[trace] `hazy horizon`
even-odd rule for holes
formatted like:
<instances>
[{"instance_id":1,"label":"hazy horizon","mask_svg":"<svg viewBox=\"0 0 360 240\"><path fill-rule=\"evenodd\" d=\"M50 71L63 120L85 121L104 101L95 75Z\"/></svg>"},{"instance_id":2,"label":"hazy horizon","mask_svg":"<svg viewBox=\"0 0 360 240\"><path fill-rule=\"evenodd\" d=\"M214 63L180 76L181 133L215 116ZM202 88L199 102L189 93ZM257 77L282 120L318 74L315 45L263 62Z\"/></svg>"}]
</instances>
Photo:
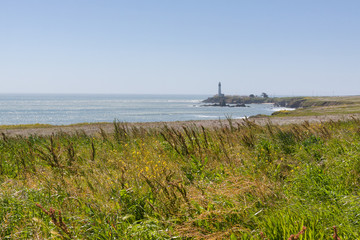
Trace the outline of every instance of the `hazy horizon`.
<instances>
[{"instance_id":1,"label":"hazy horizon","mask_svg":"<svg viewBox=\"0 0 360 240\"><path fill-rule=\"evenodd\" d=\"M358 29L360 22L360 2L353 0L342 2L330 0L309 1L262 0L254 2L229 0L225 2L207 0L185 1L118 1L90 2L82 0L47 1L3 0L0 4L0 31L3 36L0 40L0 94L158 94L213 95L217 93L217 83L222 82L222 91L228 95L260 95L263 91L272 96L333 96L360 95L360 33Z\"/></svg>"},{"instance_id":2,"label":"hazy horizon","mask_svg":"<svg viewBox=\"0 0 360 240\"><path fill-rule=\"evenodd\" d=\"M25 95L23 96L30 95L103 95L107 95L111 96L112 95L135 96L140 95L147 96L195 96L210 97L215 96L218 94L216 93L212 93L208 94L202 93L195 93L191 94L187 93L167 93L169 94L163 93L158 94L156 93L90 93L92 92L86 93L75 93L77 92L71 93L58 92L56 93L48 93L44 92L42 93L30 92L6 93L0 92L0 95ZM360 94L349 94L339 95L331 94L327 95L309 94L311 95L305 94L280 94L278 95L265 92L270 96L268 97L343 97L360 96ZM226 94L225 92L225 96L248 96L253 93L247 94ZM258 97L261 97L261 93L255 93L253 94Z\"/></svg>"}]
</instances>

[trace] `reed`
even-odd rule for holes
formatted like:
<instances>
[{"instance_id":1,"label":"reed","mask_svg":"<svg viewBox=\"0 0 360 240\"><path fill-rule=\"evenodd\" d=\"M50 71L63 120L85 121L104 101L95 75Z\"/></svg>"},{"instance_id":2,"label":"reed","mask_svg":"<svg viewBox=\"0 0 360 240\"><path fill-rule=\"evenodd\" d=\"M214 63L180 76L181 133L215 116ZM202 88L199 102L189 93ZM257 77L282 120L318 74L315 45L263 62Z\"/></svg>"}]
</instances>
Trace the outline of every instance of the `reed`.
<instances>
[{"instance_id":1,"label":"reed","mask_svg":"<svg viewBox=\"0 0 360 240\"><path fill-rule=\"evenodd\" d=\"M237 125L229 116L227 122L218 127L209 127L189 125L178 128L166 126L155 128L133 127L126 123L114 122L112 135L100 129L97 135L90 136L82 132L71 134L61 133L50 136L13 137L2 134L0 141L0 237L6 239L173 239L360 239L360 199L358 195L360 180L360 121L356 119L311 124L306 121L302 124L279 126L268 123L263 126L257 125L250 118Z\"/></svg>"}]
</instances>

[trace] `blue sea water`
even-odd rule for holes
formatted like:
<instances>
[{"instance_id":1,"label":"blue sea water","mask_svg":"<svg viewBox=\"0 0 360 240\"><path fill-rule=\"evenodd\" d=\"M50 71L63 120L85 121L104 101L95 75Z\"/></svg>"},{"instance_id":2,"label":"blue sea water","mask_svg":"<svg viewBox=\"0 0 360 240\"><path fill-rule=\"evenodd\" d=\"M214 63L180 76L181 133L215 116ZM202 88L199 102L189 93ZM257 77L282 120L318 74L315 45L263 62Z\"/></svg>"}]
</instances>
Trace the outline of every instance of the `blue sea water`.
<instances>
[{"instance_id":1,"label":"blue sea water","mask_svg":"<svg viewBox=\"0 0 360 240\"><path fill-rule=\"evenodd\" d=\"M80 95L70 94L0 94L0 125L29 124L35 123L61 125L89 122L111 122L115 120L126 122L146 122L169 121L200 120L225 118L226 116L230 116L235 119L260 114L264 114L268 115L277 110L270 104L250 104L246 107L233 108L227 107L204 107L201 101L210 96L204 95L117 95L83 94Z\"/></svg>"}]
</instances>

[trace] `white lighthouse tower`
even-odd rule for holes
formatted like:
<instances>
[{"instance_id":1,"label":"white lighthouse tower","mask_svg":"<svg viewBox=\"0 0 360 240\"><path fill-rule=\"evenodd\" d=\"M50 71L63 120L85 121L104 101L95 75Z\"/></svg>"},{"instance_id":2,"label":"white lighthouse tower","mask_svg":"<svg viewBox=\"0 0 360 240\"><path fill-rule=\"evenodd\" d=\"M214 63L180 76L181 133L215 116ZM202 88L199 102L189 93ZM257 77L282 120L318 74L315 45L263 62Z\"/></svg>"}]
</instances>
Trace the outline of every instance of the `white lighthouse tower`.
<instances>
[{"instance_id":1,"label":"white lighthouse tower","mask_svg":"<svg viewBox=\"0 0 360 240\"><path fill-rule=\"evenodd\" d=\"M218 87L218 96L220 97L224 97L224 94L221 93L221 82L219 82Z\"/></svg>"},{"instance_id":2,"label":"white lighthouse tower","mask_svg":"<svg viewBox=\"0 0 360 240\"><path fill-rule=\"evenodd\" d=\"M221 91L221 82L219 82L218 87L218 92L219 102L219 106L226 106L226 103L225 96Z\"/></svg>"}]
</instances>

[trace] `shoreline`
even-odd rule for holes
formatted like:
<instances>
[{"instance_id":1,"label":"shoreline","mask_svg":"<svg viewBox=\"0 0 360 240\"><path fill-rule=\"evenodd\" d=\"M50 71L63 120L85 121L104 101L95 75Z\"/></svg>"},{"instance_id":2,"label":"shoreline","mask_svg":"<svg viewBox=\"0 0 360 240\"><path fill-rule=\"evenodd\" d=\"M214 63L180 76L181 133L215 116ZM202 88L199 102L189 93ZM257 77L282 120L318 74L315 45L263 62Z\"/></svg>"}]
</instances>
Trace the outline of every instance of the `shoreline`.
<instances>
[{"instance_id":1,"label":"shoreline","mask_svg":"<svg viewBox=\"0 0 360 240\"><path fill-rule=\"evenodd\" d=\"M86 123L82 124L64 125L57 126L49 125L42 125L31 127L31 124L28 128L26 125L18 125L0 126L0 134L8 136L20 136L27 137L32 135L37 136L49 136L53 134L64 133L70 134L83 133L90 135L94 135L99 134L101 129L107 133L113 132L114 127L114 123ZM341 114L331 115L309 116L296 116L274 117L267 117L263 116L259 117L251 117L247 119L259 125L264 125L270 123L276 125L281 125L300 124L304 122L314 123L321 122L344 120L355 118L360 118L360 113L353 114ZM176 128L181 128L184 126L192 126L210 128L215 128L228 125L229 121L226 119L217 120L195 120L181 121L159 122L125 122L123 123L130 127L137 127L151 129L158 129L166 126ZM230 119L234 125L244 123L244 119Z\"/></svg>"}]
</instances>

